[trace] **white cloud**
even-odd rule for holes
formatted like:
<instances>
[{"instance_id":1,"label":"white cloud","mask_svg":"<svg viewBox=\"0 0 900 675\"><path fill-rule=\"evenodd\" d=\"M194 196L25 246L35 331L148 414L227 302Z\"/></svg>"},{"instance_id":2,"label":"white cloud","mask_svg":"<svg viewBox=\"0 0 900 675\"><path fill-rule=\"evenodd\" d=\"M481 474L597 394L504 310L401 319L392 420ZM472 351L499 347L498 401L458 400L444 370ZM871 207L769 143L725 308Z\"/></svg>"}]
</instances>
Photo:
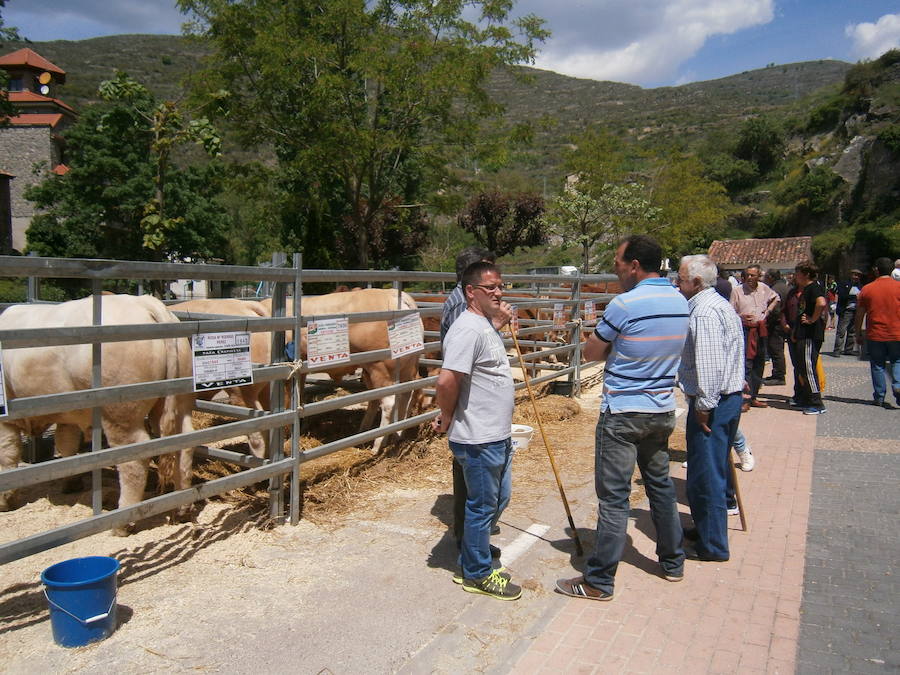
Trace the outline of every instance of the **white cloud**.
<instances>
[{"instance_id":1,"label":"white cloud","mask_svg":"<svg viewBox=\"0 0 900 675\"><path fill-rule=\"evenodd\" d=\"M877 23L862 23L848 25L845 30L846 35L853 40L853 53L861 58L876 58L888 50L900 47L900 14L886 14L878 19Z\"/></svg>"},{"instance_id":2,"label":"white cloud","mask_svg":"<svg viewBox=\"0 0 900 675\"><path fill-rule=\"evenodd\" d=\"M559 0L554 7L541 7L554 36L537 59L536 66L573 76L596 79L642 83L656 82L673 77L681 64L698 52L710 37L731 34L743 29L768 23L774 19L773 0L611 0L587 4L572 0Z\"/></svg>"}]
</instances>

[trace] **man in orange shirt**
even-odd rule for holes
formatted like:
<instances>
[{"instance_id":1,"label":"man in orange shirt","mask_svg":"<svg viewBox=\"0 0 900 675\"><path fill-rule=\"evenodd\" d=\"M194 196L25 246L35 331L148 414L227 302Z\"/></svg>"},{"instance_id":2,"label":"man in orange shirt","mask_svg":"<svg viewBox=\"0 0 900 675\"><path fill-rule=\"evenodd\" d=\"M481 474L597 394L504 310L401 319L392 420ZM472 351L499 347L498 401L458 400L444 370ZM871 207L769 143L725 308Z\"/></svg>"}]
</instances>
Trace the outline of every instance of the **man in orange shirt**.
<instances>
[{"instance_id":1,"label":"man in orange shirt","mask_svg":"<svg viewBox=\"0 0 900 675\"><path fill-rule=\"evenodd\" d=\"M885 372L885 363L889 364L895 401L900 407L900 284L891 277L894 266L890 258L882 257L876 260L873 270L878 276L874 281L863 287L858 296L857 312L855 321L856 341L861 345L863 341L862 324L866 319L866 347L869 358L871 375L873 386L873 403L888 409L894 408L884 400L886 395Z\"/></svg>"}]
</instances>

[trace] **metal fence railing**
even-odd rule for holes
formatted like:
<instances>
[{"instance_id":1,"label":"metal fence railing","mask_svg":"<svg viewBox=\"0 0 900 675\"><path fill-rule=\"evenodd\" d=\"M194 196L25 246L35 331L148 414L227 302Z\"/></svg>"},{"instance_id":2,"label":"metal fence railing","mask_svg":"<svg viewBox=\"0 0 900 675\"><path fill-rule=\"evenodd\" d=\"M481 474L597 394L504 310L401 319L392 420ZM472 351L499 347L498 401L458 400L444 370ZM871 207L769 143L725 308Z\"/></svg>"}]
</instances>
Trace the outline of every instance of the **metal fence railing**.
<instances>
[{"instance_id":1,"label":"metal fence railing","mask_svg":"<svg viewBox=\"0 0 900 675\"><path fill-rule=\"evenodd\" d=\"M437 325L445 295L442 289L455 283L454 275L442 272L303 269L301 257L295 254L289 266L281 256L272 266L261 267L0 256L0 277L29 278L33 301L40 301L38 279L81 279L91 282L94 312L91 325L64 328L0 330L2 350L86 343L93 345L94 381L89 389L8 400L4 423L88 408L93 410L94 432L89 453L30 464L0 472L0 492L92 472L94 516L48 531L0 544L0 565L82 537L182 507L221 493L269 480L271 517L296 524L300 514L299 470L304 462L430 421L438 414L435 409L309 449L298 447L300 420L351 405L418 390L431 391L437 378L432 376L321 401L305 402L298 376L329 370L327 365L315 366L281 360L287 333L298 334L308 321L346 315L349 323L395 319L416 310L400 310L316 316L303 315L303 283L342 283L389 284L397 290L398 305L404 285L420 306L418 311L426 325L423 365L434 368L440 365ZM219 426L117 447L103 448L99 422L103 405L193 392L191 377L106 387L100 386L101 344L114 341L184 338L197 334L228 331L271 332L271 363L254 366L254 382L270 382L271 409L262 411L209 401L197 401L197 408L237 420ZM605 285L616 280L612 275L570 276L548 275L505 275L509 297L526 316L520 319L519 341L535 384L566 377L573 395L578 392L581 368L582 307L586 300L605 303L615 294L605 292ZM272 317L193 316L176 324L101 325L101 296L103 281L128 280L141 283L177 279L243 282L265 288L272 300ZM127 461L149 458L190 447L246 470L146 500L131 506L103 513L100 502L100 469ZM216 442L264 430L270 434L270 455L263 459L209 445ZM347 366L391 359L389 348L352 354ZM285 425L292 427L290 457L283 453ZM549 318L559 303L565 307L564 320ZM290 383L293 395L290 407L285 402L285 384ZM545 363L549 356L568 363ZM585 292L597 285L604 287L601 292ZM284 494L285 475L288 479L288 495Z\"/></svg>"}]
</instances>

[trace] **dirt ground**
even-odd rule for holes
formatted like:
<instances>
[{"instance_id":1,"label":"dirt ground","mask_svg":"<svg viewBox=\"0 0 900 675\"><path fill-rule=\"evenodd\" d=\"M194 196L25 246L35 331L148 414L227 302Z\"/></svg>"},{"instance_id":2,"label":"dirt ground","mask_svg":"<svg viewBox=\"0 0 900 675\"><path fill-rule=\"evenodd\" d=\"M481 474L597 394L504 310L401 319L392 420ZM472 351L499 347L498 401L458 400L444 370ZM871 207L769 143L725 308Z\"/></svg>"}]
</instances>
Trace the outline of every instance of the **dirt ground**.
<instances>
[{"instance_id":1,"label":"dirt ground","mask_svg":"<svg viewBox=\"0 0 900 675\"><path fill-rule=\"evenodd\" d=\"M200 504L195 523L170 524L162 517L142 522L135 534L123 539L104 532L3 566L0 576L0 662L5 672L72 672L99 668L129 672L204 670L228 672L227 645L242 633L238 625L222 630L221 622L234 623L235 604L249 626L270 616L273 609L252 601L261 587L291 589L272 601L302 613L322 584L339 583L338 571L322 565L322 550L342 546L341 556L366 555L358 534L360 524L386 522L401 508L408 515L402 526L425 544L445 538L451 521L451 484L446 441L424 430L418 438L374 459L367 448L345 450L304 465L302 476L304 501L300 526L271 527L266 511L266 492L248 489ZM54 562L87 555L108 555L120 560L118 630L106 641L71 651L53 644L40 573ZM596 413L584 414L581 407L595 411L598 390L584 392L580 400L548 395L540 399L541 417L564 484L584 490L593 483L593 428ZM5 542L41 532L90 516L90 494L64 495L54 486L38 486L24 495L25 505L13 512L0 514L0 540ZM525 397L519 399L513 422L536 427L532 445L515 457L512 515L528 513L556 487L531 404ZM314 446L358 421L359 410L333 417L301 440L304 447ZM210 462L198 467L198 474L213 478L230 470L225 464ZM672 461L683 460L683 435L672 436ZM103 478L113 499L117 487L111 471ZM643 490L636 480L633 502L643 500Z\"/></svg>"}]
</instances>

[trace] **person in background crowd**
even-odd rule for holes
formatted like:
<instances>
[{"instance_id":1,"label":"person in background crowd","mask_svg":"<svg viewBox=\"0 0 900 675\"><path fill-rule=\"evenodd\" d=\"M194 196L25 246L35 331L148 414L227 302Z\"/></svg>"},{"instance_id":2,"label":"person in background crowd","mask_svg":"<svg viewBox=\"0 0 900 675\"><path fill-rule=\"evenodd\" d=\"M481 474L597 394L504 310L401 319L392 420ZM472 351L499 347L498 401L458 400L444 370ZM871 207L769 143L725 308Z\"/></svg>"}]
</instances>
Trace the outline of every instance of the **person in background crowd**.
<instances>
[{"instance_id":1,"label":"person in background crowd","mask_svg":"<svg viewBox=\"0 0 900 675\"><path fill-rule=\"evenodd\" d=\"M462 250L457 256L455 263L457 283L443 304L440 325L440 340L442 344L449 328L460 314L466 310L467 303L461 283L463 274L470 264L481 261L496 262L494 253L482 247L471 246ZM465 507L467 495L462 467L454 457L452 461L453 491L453 530L458 550L461 548L464 533ZM500 550L492 545L491 550L493 558L499 558Z\"/></svg>"},{"instance_id":2,"label":"person in background crowd","mask_svg":"<svg viewBox=\"0 0 900 675\"><path fill-rule=\"evenodd\" d=\"M595 445L595 483L599 506L594 552L586 559L583 576L557 580L556 591L571 597L603 601L613 599L615 574L626 543L632 478L636 461L643 477L657 536L657 555L665 580L676 582L683 580L684 554L682 547L683 533L678 513L675 489L669 474L668 440L675 426L675 381L688 321L688 304L668 280L658 276L663 251L655 240L645 235L632 235L620 243L615 254L615 271L623 290L609 304L584 348L585 361L607 361Z\"/></svg>"},{"instance_id":3,"label":"person in background crowd","mask_svg":"<svg viewBox=\"0 0 900 675\"><path fill-rule=\"evenodd\" d=\"M763 384L772 386L785 384L786 364L784 349L787 333L784 331L782 317L788 293L788 287L778 270L767 270L763 280L779 297L779 302L770 313L767 320L768 337L767 342L767 350L772 362L772 370L770 376L763 380Z\"/></svg>"},{"instance_id":4,"label":"person in background crowd","mask_svg":"<svg viewBox=\"0 0 900 675\"><path fill-rule=\"evenodd\" d=\"M897 280L895 281L900 281L900 259L896 259L894 263L894 268L891 274L892 279Z\"/></svg>"},{"instance_id":5,"label":"person in background crowd","mask_svg":"<svg viewBox=\"0 0 900 675\"><path fill-rule=\"evenodd\" d=\"M759 265L751 265L744 270L744 283L733 291L730 302L742 321L745 347L745 377L750 387L750 399L742 405L742 412L747 412L750 407L765 408L769 405L756 399L761 385L766 356L767 318L779 301L779 296L768 286L760 281L761 271Z\"/></svg>"},{"instance_id":6,"label":"person in background crowd","mask_svg":"<svg viewBox=\"0 0 900 675\"><path fill-rule=\"evenodd\" d=\"M493 568L489 541L491 529L507 505L511 495L511 425L514 402L514 386L508 358L498 331L512 316L511 306L502 300L502 282L499 269L491 262L475 262L464 271L461 282L467 301L467 308L450 327L443 343L444 358L436 386L436 400L441 413L432 423L435 432L448 434L451 450L462 468L467 490L464 527L461 550L462 584L463 591L487 595L502 600L517 600L521 595L521 587L511 583L508 573Z\"/></svg>"},{"instance_id":7,"label":"person in background crowd","mask_svg":"<svg viewBox=\"0 0 900 675\"><path fill-rule=\"evenodd\" d=\"M716 291L726 300L730 300L730 298L734 288L730 282L727 273L717 264L717 277L715 287Z\"/></svg>"},{"instance_id":8,"label":"person in background crowd","mask_svg":"<svg viewBox=\"0 0 900 675\"><path fill-rule=\"evenodd\" d=\"M893 409L885 400L886 391L885 378L885 362L889 365L895 402L900 406L900 285L891 278L892 268L890 259L886 257L876 259L873 271L878 275L876 279L862 288L858 297L858 307L855 322L856 340L859 344L863 344L862 322L866 321L865 341L870 363L870 371L873 387L873 403L888 409Z\"/></svg>"},{"instance_id":9,"label":"person in background crowd","mask_svg":"<svg viewBox=\"0 0 900 675\"><path fill-rule=\"evenodd\" d=\"M838 320L832 356L837 357L844 355L855 355L854 344L855 319L857 304L857 297L863 286L862 281L862 272L856 268L850 271L850 280L837 283L837 310Z\"/></svg>"},{"instance_id":10,"label":"person in background crowd","mask_svg":"<svg viewBox=\"0 0 900 675\"><path fill-rule=\"evenodd\" d=\"M832 330L835 326L835 322L837 303L837 292L836 283L834 282L828 283L826 280L825 289L826 287L827 315L826 330Z\"/></svg>"},{"instance_id":11,"label":"person in background crowd","mask_svg":"<svg viewBox=\"0 0 900 675\"><path fill-rule=\"evenodd\" d=\"M817 364L822 343L824 342L827 305L825 291L817 281L818 269L813 263L802 263L795 268L795 278L799 292L797 310L797 318L793 326L792 337L792 360L800 387L795 399L806 415L817 415L826 413L822 398L821 384L817 368Z\"/></svg>"},{"instance_id":12,"label":"person in background crowd","mask_svg":"<svg viewBox=\"0 0 900 675\"><path fill-rule=\"evenodd\" d=\"M706 254L682 257L679 273L679 289L688 301L690 311L689 326L678 374L679 383L689 402L686 431L688 465L686 490L694 526L693 530L686 531L684 538L695 541L694 548L684 547L688 558L707 561L727 561L729 557L726 496L729 470L729 452L736 435L741 413L744 378L744 354L742 321L713 288L716 278L714 265Z\"/></svg>"}]
</instances>

